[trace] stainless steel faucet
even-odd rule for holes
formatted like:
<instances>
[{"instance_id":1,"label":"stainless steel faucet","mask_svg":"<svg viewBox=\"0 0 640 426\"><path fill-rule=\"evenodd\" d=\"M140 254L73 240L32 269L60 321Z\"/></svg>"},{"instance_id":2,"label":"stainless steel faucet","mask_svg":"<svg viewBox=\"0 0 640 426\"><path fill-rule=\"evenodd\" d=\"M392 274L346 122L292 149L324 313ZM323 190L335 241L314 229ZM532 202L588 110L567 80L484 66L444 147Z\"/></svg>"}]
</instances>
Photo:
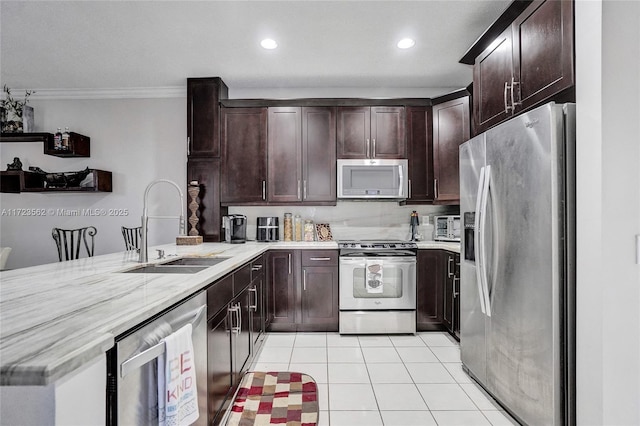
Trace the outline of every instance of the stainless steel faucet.
<instances>
[{"instance_id":1,"label":"stainless steel faucet","mask_svg":"<svg viewBox=\"0 0 640 426\"><path fill-rule=\"evenodd\" d=\"M139 261L140 263L144 263L148 262L148 243L147 239L148 231L147 227L149 218L160 219L179 219L179 235L185 235L185 222L184 218L185 208L183 193L179 186L175 182L165 179L160 179L151 182L145 189L143 205L143 212L141 222L141 241ZM180 209L181 213L180 216L149 216L147 207L148 197L151 188L155 185L164 182L173 185L178 191L180 199Z\"/></svg>"}]
</instances>

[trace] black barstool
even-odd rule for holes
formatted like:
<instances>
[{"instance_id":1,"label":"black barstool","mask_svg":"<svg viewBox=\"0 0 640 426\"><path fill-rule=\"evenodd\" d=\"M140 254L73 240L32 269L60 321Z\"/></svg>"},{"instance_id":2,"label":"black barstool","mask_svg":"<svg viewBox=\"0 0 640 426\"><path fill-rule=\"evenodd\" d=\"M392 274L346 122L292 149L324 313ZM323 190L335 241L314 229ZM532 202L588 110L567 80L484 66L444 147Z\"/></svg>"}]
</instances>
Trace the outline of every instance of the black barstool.
<instances>
[{"instance_id":1,"label":"black barstool","mask_svg":"<svg viewBox=\"0 0 640 426\"><path fill-rule=\"evenodd\" d=\"M121 229L125 244L125 250L134 250L139 251L139 246L141 238L141 233L142 227L129 228L122 226Z\"/></svg>"},{"instance_id":2,"label":"black barstool","mask_svg":"<svg viewBox=\"0 0 640 426\"><path fill-rule=\"evenodd\" d=\"M82 244L85 247L88 257L92 257L94 252L94 237L98 230L92 226L69 230L58 228L53 228L52 232L52 236L57 245L59 261L79 259L80 255L80 251Z\"/></svg>"}]
</instances>

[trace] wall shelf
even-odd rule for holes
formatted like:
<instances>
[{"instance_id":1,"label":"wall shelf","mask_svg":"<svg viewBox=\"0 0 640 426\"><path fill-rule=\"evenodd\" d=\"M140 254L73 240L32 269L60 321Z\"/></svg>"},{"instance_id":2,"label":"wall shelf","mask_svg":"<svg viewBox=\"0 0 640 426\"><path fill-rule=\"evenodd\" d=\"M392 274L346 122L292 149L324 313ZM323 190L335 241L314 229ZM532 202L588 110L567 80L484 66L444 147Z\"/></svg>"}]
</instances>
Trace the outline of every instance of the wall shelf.
<instances>
[{"instance_id":1,"label":"wall shelf","mask_svg":"<svg viewBox=\"0 0 640 426\"><path fill-rule=\"evenodd\" d=\"M79 134L74 132L70 132L69 145L69 149L63 150L56 150L54 146L54 134L50 133L2 133L0 137L0 142L43 142L44 154L60 157L90 157L90 137Z\"/></svg>"},{"instance_id":2,"label":"wall shelf","mask_svg":"<svg viewBox=\"0 0 640 426\"><path fill-rule=\"evenodd\" d=\"M44 174L27 171L4 171L0 172L0 192L5 193L38 192L112 192L112 172L95 169L90 169L90 173L93 178L93 186L81 187L49 188L45 187Z\"/></svg>"}]
</instances>

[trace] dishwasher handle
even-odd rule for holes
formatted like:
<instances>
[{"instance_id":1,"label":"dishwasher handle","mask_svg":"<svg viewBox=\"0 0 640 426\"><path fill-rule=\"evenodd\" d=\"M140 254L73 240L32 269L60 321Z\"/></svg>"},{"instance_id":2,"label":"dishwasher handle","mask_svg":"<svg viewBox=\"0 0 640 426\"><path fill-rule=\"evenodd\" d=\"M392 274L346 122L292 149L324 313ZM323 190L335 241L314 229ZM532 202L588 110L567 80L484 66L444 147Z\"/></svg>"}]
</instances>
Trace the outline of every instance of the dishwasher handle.
<instances>
[{"instance_id":1,"label":"dishwasher handle","mask_svg":"<svg viewBox=\"0 0 640 426\"><path fill-rule=\"evenodd\" d=\"M157 344L147 349L140 353L135 355L121 363L120 368L120 377L123 378L131 372L141 367L151 361L157 358L165 352L165 345L164 339ZM202 305L195 314L188 314L183 317L177 318L179 319L174 322L178 324L188 318L193 318L191 322L193 328L195 329L202 320L206 312L206 305ZM174 330L176 329L172 326Z\"/></svg>"}]
</instances>

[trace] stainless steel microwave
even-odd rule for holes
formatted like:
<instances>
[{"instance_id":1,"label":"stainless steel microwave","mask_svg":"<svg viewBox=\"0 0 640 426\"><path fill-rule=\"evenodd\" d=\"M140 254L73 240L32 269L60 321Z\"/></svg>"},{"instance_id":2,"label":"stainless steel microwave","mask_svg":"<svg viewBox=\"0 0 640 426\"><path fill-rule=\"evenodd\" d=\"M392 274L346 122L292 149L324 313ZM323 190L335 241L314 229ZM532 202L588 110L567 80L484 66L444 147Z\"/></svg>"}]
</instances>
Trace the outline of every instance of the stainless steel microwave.
<instances>
[{"instance_id":1,"label":"stainless steel microwave","mask_svg":"<svg viewBox=\"0 0 640 426\"><path fill-rule=\"evenodd\" d=\"M406 199L408 195L408 159L338 159L337 164L337 181L338 199Z\"/></svg>"},{"instance_id":2,"label":"stainless steel microwave","mask_svg":"<svg viewBox=\"0 0 640 426\"><path fill-rule=\"evenodd\" d=\"M445 216L435 216L435 231L434 240L441 241L460 241L461 228L460 217L459 215L449 215Z\"/></svg>"}]
</instances>

